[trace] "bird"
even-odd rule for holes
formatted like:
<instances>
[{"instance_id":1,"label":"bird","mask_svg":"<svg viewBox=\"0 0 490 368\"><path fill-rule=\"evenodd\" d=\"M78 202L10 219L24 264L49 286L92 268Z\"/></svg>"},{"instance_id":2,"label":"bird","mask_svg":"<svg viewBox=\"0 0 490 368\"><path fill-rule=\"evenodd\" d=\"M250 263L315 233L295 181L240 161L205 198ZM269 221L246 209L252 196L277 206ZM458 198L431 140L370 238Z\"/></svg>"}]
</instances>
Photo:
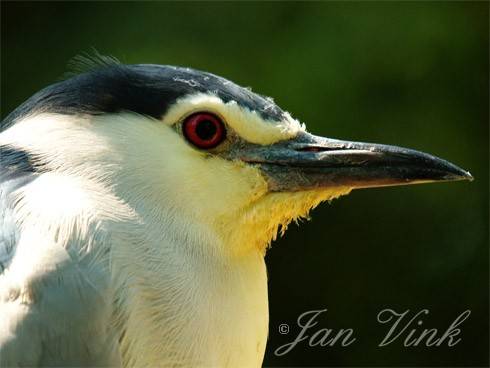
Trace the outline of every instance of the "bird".
<instances>
[{"instance_id":1,"label":"bird","mask_svg":"<svg viewBox=\"0 0 490 368\"><path fill-rule=\"evenodd\" d=\"M36 93L10 113L0 124L0 367L41 366L214 367L259 367L263 363L268 333L269 312L265 254L271 243L293 222L305 217L316 205L350 193L353 189L445 181L472 180L470 173L449 162L426 153L395 146L348 141L312 135L304 125L269 98L214 74L190 68L152 64L123 64L113 57L99 55L78 57L76 72Z\"/></svg>"}]
</instances>

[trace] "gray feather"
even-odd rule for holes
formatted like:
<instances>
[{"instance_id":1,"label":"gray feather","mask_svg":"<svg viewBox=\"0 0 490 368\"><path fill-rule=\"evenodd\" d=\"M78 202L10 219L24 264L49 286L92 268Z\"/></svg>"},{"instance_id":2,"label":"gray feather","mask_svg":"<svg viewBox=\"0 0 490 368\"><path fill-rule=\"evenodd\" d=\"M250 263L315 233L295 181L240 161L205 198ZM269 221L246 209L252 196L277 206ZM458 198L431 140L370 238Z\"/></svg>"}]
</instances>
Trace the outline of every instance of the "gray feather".
<instances>
[{"instance_id":1,"label":"gray feather","mask_svg":"<svg viewBox=\"0 0 490 368\"><path fill-rule=\"evenodd\" d=\"M74 234L68 241L67 248L57 247L50 249L51 254L44 254L43 271L31 275L19 285L18 280L10 276L17 252L22 229L16 221L14 194L24 186L32 182L42 175L42 171L33 156L26 152L12 147L0 146L0 367L43 366L116 366L120 364L117 342L118 338L110 324L111 316L113 312L108 289L108 274L106 269L95 263L91 257L85 257L72 250L78 248L80 242L87 241ZM104 242L103 237L95 229L91 232L94 242ZM22 293L27 289L30 296L28 301L22 300Z\"/></svg>"},{"instance_id":2,"label":"gray feather","mask_svg":"<svg viewBox=\"0 0 490 368\"><path fill-rule=\"evenodd\" d=\"M0 146L0 275L7 268L14 255L19 235L19 230L17 225L14 220L13 212L12 193L33 180L37 176L36 171L31 162L31 159L27 153L21 150L6 146Z\"/></svg>"}]
</instances>

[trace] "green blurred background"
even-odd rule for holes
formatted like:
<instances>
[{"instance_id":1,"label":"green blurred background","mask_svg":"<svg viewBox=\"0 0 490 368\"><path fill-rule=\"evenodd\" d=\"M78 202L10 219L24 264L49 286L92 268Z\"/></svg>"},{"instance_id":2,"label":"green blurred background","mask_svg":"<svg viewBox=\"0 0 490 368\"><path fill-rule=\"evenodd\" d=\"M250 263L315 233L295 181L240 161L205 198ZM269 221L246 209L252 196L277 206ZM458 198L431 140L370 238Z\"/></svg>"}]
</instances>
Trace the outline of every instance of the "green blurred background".
<instances>
[{"instance_id":1,"label":"green blurred background","mask_svg":"<svg viewBox=\"0 0 490 368\"><path fill-rule=\"evenodd\" d=\"M368 141L407 146L441 156L473 172L476 181L358 191L313 211L313 220L298 227L292 225L286 236L275 243L267 256L270 279L270 334L264 366L488 366L489 285L488 150L489 137L488 2L452 2L240 3L135 3L101 2L93 3L1 2L1 113L3 117L36 91L58 79L65 72L68 59L94 47L102 53L114 55L126 63L154 63L183 65L214 72L276 99L279 105L307 124L310 132L337 138ZM472 314L461 326L461 342L453 347L403 347L401 340L384 348L377 347L388 328L375 322L378 311L388 307L398 311L430 309L422 327L439 329L441 335L458 315L469 308ZM358 341L349 347L309 347L303 342L285 356L276 357L273 350L297 336L296 318L305 310L329 308L316 328L353 328ZM292 330L285 336L278 332L279 324L288 323Z\"/></svg>"}]
</instances>

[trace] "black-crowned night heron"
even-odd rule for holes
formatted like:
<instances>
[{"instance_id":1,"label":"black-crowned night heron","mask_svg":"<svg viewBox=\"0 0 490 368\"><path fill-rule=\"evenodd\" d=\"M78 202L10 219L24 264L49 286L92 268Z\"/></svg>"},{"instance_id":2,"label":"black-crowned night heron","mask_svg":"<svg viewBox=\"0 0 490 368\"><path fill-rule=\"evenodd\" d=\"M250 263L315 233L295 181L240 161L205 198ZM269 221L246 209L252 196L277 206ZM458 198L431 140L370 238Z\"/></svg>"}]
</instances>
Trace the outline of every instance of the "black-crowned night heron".
<instances>
[{"instance_id":1,"label":"black-crowned night heron","mask_svg":"<svg viewBox=\"0 0 490 368\"><path fill-rule=\"evenodd\" d=\"M417 151L391 146L343 141L314 136L272 101L215 75L186 68L155 65L122 65L104 58L95 68L41 90L5 118L0 136L0 360L1 366L102 366L153 367L157 366L256 367L262 364L268 332L268 300L264 252L276 233L323 201L349 193L351 189L450 180L472 179L469 173L444 160Z\"/></svg>"}]
</instances>

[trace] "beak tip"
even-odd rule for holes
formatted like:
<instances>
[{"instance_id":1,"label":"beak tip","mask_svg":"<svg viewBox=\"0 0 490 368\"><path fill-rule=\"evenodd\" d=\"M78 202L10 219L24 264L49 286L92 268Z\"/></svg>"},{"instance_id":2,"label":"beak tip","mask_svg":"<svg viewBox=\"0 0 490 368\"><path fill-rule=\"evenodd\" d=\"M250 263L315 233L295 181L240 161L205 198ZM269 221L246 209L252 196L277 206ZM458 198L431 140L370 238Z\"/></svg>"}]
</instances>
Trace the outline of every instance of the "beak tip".
<instances>
[{"instance_id":1,"label":"beak tip","mask_svg":"<svg viewBox=\"0 0 490 368\"><path fill-rule=\"evenodd\" d=\"M460 168L456 168L458 169L457 171L453 171L448 177L449 180L454 180L458 181L461 180L470 181L470 182L474 180L474 178L470 172L462 169Z\"/></svg>"},{"instance_id":2,"label":"beak tip","mask_svg":"<svg viewBox=\"0 0 490 368\"><path fill-rule=\"evenodd\" d=\"M472 175L469 171L465 171L463 177L464 180L467 180L471 182L472 181L474 181L474 177Z\"/></svg>"}]
</instances>

